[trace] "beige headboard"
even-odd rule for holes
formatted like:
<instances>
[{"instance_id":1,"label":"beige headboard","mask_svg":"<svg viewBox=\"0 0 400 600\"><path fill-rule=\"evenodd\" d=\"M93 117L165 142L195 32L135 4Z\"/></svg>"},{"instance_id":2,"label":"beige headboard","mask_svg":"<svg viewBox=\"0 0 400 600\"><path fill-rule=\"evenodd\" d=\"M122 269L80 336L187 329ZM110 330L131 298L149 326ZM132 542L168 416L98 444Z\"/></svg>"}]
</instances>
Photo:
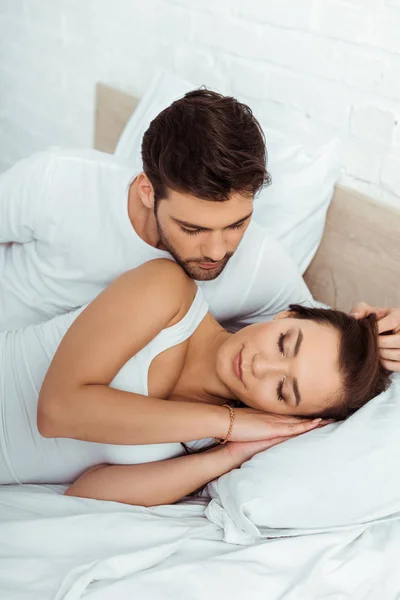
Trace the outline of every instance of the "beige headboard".
<instances>
[{"instance_id":1,"label":"beige headboard","mask_svg":"<svg viewBox=\"0 0 400 600\"><path fill-rule=\"evenodd\" d=\"M355 301L364 300L375 306L400 306L400 211L383 205L345 187L337 186L328 214L323 240L315 257L305 275L305 281L316 299L343 310L349 310ZM102 84L98 84L96 94L95 148L112 153L126 123L138 102L133 96Z\"/></svg>"}]
</instances>

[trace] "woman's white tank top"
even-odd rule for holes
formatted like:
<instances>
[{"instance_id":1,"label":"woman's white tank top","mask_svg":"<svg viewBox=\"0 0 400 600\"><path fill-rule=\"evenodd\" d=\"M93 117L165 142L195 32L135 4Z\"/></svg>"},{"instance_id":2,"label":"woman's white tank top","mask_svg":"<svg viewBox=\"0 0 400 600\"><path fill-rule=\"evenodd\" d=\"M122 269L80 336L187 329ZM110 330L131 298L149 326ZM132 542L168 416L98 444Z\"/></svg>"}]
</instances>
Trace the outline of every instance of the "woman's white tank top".
<instances>
[{"instance_id":1,"label":"woman's white tank top","mask_svg":"<svg viewBox=\"0 0 400 600\"><path fill-rule=\"evenodd\" d=\"M56 317L48 322L18 330L0 333L0 484L21 483L70 483L91 466L102 463L119 464L134 464L166 459L184 454L183 446L179 443L158 444L135 446L103 444L62 438L51 439L42 437L37 428L37 406L39 391L52 359L64 335L72 323L84 308ZM206 315L208 307L199 289L187 314L176 324L161 331L150 343L127 362L112 381L110 386L125 391L148 395L148 373L151 362L158 354L188 339Z\"/></svg>"}]
</instances>

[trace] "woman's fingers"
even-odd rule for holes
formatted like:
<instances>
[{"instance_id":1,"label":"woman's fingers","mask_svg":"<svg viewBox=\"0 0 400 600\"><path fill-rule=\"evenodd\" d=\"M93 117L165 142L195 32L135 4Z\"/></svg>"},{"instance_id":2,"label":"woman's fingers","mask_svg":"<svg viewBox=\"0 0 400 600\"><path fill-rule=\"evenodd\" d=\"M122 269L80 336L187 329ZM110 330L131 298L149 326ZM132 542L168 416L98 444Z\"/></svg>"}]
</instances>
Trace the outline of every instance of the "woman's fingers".
<instances>
[{"instance_id":1,"label":"woman's fingers","mask_svg":"<svg viewBox=\"0 0 400 600\"><path fill-rule=\"evenodd\" d=\"M244 442L268 440L272 440L282 437L290 437L301 434L316 428L327 424L331 421L320 419L305 419L301 417L286 415L277 415L239 408L235 413L235 421L230 440L234 442Z\"/></svg>"},{"instance_id":2,"label":"woman's fingers","mask_svg":"<svg viewBox=\"0 0 400 600\"><path fill-rule=\"evenodd\" d=\"M273 439L264 440L249 442L228 442L226 449L232 457L236 466L243 464L243 462L249 460L258 453L268 450L272 447L291 439L292 436L281 436Z\"/></svg>"},{"instance_id":3,"label":"woman's fingers","mask_svg":"<svg viewBox=\"0 0 400 600\"><path fill-rule=\"evenodd\" d=\"M330 419L321 419L323 418L314 419L302 417L299 417L291 415L273 415L279 423L284 424L292 425L303 424L313 424L324 425L333 421Z\"/></svg>"},{"instance_id":4,"label":"woman's fingers","mask_svg":"<svg viewBox=\"0 0 400 600\"><path fill-rule=\"evenodd\" d=\"M287 424L291 423L292 424L311 422L316 419L305 418L301 416L289 415L276 414L266 413L262 413L260 414L268 415L268 418L270 418L280 423Z\"/></svg>"},{"instance_id":5,"label":"woman's fingers","mask_svg":"<svg viewBox=\"0 0 400 600\"><path fill-rule=\"evenodd\" d=\"M255 454L273 447L286 441L296 436L280 436L267 441L261 442L259 447L255 452Z\"/></svg>"},{"instance_id":6,"label":"woman's fingers","mask_svg":"<svg viewBox=\"0 0 400 600\"><path fill-rule=\"evenodd\" d=\"M263 440L259 442L255 442L254 445L254 451L255 453L264 450L268 449L285 441L289 440L290 438L294 436L290 436L286 435L288 436L282 436L276 437L272 439L267 440Z\"/></svg>"},{"instance_id":7,"label":"woman's fingers","mask_svg":"<svg viewBox=\"0 0 400 600\"><path fill-rule=\"evenodd\" d=\"M312 420L303 420L302 422L294 423L281 424L276 426L274 432L276 435L276 437L285 436L290 436L290 437L301 434L316 428L321 425L322 419L316 419Z\"/></svg>"}]
</instances>

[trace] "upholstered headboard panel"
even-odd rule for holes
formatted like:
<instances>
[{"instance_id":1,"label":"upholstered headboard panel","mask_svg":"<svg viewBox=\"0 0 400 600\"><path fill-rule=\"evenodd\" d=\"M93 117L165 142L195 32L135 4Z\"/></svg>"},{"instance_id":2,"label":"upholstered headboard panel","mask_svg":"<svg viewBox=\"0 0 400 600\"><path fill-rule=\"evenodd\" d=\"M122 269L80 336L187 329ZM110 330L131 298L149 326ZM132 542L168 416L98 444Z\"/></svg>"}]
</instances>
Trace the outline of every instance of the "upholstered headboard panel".
<instances>
[{"instance_id":1,"label":"upholstered headboard panel","mask_svg":"<svg viewBox=\"0 0 400 600\"><path fill-rule=\"evenodd\" d=\"M305 280L316 299L343 310L349 310L355 301L364 300L373 305L382 306L400 306L400 211L378 203L359 193L344 187L337 186L328 214L323 240L315 257L305 275ZM96 115L94 147L105 152L113 152L123 128L139 101L130 94L98 83L96 93Z\"/></svg>"},{"instance_id":2,"label":"upholstered headboard panel","mask_svg":"<svg viewBox=\"0 0 400 600\"><path fill-rule=\"evenodd\" d=\"M364 300L375 306L400 306L400 212L387 206L378 203L359 193L344 187L338 186L328 212L324 235L318 251L305 275L306 282L316 298L331 305L345 310L350 309L355 300Z\"/></svg>"}]
</instances>

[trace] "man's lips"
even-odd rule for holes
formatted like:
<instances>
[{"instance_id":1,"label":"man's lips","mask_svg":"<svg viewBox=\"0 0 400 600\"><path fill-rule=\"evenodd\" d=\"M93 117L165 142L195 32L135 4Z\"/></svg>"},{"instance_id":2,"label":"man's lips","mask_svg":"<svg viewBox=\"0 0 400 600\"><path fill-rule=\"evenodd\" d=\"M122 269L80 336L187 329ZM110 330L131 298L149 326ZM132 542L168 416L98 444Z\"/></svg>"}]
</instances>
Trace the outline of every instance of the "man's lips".
<instances>
[{"instance_id":1,"label":"man's lips","mask_svg":"<svg viewBox=\"0 0 400 600\"><path fill-rule=\"evenodd\" d=\"M237 378L243 382L242 360L242 359L242 348L237 354L234 358L233 363L233 369L235 374Z\"/></svg>"},{"instance_id":2,"label":"man's lips","mask_svg":"<svg viewBox=\"0 0 400 600\"><path fill-rule=\"evenodd\" d=\"M220 262L212 263L198 263L201 268L204 269L210 270L215 268L219 266L220 265L222 261L218 261Z\"/></svg>"}]
</instances>

